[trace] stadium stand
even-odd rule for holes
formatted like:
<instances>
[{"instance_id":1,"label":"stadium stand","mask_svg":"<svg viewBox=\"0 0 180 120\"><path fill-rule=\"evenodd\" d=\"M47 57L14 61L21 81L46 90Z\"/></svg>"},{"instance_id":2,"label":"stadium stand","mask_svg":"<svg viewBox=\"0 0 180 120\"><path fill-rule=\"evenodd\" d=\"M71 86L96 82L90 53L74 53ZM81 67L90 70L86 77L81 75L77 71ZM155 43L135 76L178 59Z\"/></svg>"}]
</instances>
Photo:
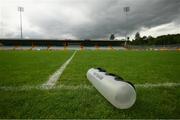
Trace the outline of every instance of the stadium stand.
<instances>
[{"instance_id":1,"label":"stadium stand","mask_svg":"<svg viewBox=\"0 0 180 120\"><path fill-rule=\"evenodd\" d=\"M45 49L52 50L60 50L67 49L72 50L70 49L76 50L87 49L91 50L92 49L115 49L113 48L119 49L123 49L124 41L120 41L114 40L115 41L105 40L60 40L42 39L0 39L0 43L1 49L7 49L24 50L29 50L27 49L36 50L47 50Z\"/></svg>"},{"instance_id":2,"label":"stadium stand","mask_svg":"<svg viewBox=\"0 0 180 120\"><path fill-rule=\"evenodd\" d=\"M134 50L144 50L151 51L151 50L155 51L174 50L180 50L180 44L170 45L150 45L152 46L144 45L128 45L125 47L124 48L125 41L111 40L61 40L43 39L0 39L0 50L84 50L99 50L97 49L106 50L112 50L110 49L119 50L127 50L125 49Z\"/></svg>"}]
</instances>

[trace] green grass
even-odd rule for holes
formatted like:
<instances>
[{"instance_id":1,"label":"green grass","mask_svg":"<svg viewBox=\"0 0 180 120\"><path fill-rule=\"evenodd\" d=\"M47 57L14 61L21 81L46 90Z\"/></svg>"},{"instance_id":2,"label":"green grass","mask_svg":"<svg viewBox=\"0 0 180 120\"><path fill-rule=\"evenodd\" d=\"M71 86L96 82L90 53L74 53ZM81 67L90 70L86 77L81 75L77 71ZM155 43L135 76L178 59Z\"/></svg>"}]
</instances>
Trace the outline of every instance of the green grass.
<instances>
[{"instance_id":1,"label":"green grass","mask_svg":"<svg viewBox=\"0 0 180 120\"><path fill-rule=\"evenodd\" d=\"M109 72L114 73L134 83L144 83L148 82L150 83L179 82L180 78L179 72L180 70L180 53L178 52L156 52L138 51L140 52L134 51L125 51L127 52L119 51L80 51L74 58L70 65L67 68L62 76L61 80L61 84L75 85L82 84L89 84L89 83L86 79L86 73L88 69L93 67L98 68L96 67L101 67L105 69Z\"/></svg>"},{"instance_id":2,"label":"green grass","mask_svg":"<svg viewBox=\"0 0 180 120\"><path fill-rule=\"evenodd\" d=\"M39 90L7 91L0 90L0 118L170 118L180 118L180 87L172 87L168 88L162 87L160 88L137 88L137 100L134 106L127 110L119 110L115 108L100 95L94 88L90 89L86 89L80 88L76 90L65 89ZM179 83L180 73L179 75L180 67L180 56L179 52L149 52L141 51L137 52L133 51L79 51L75 56L64 72L56 86L65 85L91 85L85 76L88 69L92 67L102 67L111 72L117 74L130 81L136 84L141 83L161 83L172 82ZM72 55L72 51L31 51L0 51L0 74L0 86L10 86L33 85L40 85L47 80L49 75L51 74Z\"/></svg>"},{"instance_id":3,"label":"green grass","mask_svg":"<svg viewBox=\"0 0 180 120\"><path fill-rule=\"evenodd\" d=\"M115 108L110 104L94 89L90 90L86 90L80 89L75 91L69 90L52 90L48 91L34 90L30 91L12 92L7 92L1 91L0 94L4 97L0 99L0 107L1 105L0 114L1 118L180 118L179 112L180 104L179 100L180 98L179 91L180 93L180 88L157 88L155 89L137 89L138 94L136 104L131 108L127 110L119 110Z\"/></svg>"},{"instance_id":4,"label":"green grass","mask_svg":"<svg viewBox=\"0 0 180 120\"><path fill-rule=\"evenodd\" d=\"M0 51L0 86L12 86L31 85L38 84L42 83L47 80L48 80L48 76L50 75L65 62L68 57L70 57L73 52L71 51L53 51L55 52L47 51Z\"/></svg>"}]
</instances>

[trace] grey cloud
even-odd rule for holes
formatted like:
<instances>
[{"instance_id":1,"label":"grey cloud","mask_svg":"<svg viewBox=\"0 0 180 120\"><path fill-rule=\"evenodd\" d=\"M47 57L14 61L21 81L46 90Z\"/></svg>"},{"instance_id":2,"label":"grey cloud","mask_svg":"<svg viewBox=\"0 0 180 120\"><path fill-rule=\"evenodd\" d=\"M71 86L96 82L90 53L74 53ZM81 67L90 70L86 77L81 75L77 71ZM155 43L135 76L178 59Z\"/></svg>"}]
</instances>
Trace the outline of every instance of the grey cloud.
<instances>
[{"instance_id":1,"label":"grey cloud","mask_svg":"<svg viewBox=\"0 0 180 120\"><path fill-rule=\"evenodd\" d=\"M95 30L106 32L108 33L113 32L117 32L121 34L123 36L126 31L130 31L128 32L130 33L139 29L142 27L152 27L167 23L171 22L175 19L180 15L179 7L180 5L180 1L176 0L170 0L172 1L166 0L162 0L157 2L157 0L153 0L151 1L147 0L142 2L142 0L141 1L139 0L136 4L131 3L131 11L129 15L129 17L128 24L126 24L122 10L123 5L119 2L120 3L113 6L119 6L119 9L118 7L112 12L101 17L98 23L98 27L95 27ZM109 18L109 20L103 21L104 18ZM108 9L104 12L108 13ZM107 27L102 27L102 26L106 26ZM98 36L101 37L103 36Z\"/></svg>"},{"instance_id":2,"label":"grey cloud","mask_svg":"<svg viewBox=\"0 0 180 120\"><path fill-rule=\"evenodd\" d=\"M76 36L80 36L83 38L102 38L113 32L114 33L120 34L122 36L126 35L125 34L127 30L130 35L133 31L137 31L142 27L147 27L149 28L157 26L163 24L169 23L176 19L180 14L179 8L180 4L180 0L170 0L172 1L166 0L158 0L160 1L154 0L151 1L147 0L139 0L134 3L129 4L130 5L131 9L131 12L129 13L128 24L126 24L124 12L123 14L123 7L127 5L128 5L128 2L124 1L125 2L116 0L109 4L109 0L107 0L107 4L103 4L99 10L97 5L96 7L92 13L93 18L95 22L96 23L88 27L84 26L80 29L79 29L75 32ZM88 35L87 33L88 30Z\"/></svg>"},{"instance_id":3,"label":"grey cloud","mask_svg":"<svg viewBox=\"0 0 180 120\"><path fill-rule=\"evenodd\" d=\"M158 26L164 24L174 22L177 24L180 24L180 0L51 0L39 0L38 2L34 2L28 3L24 2L25 6L25 14L29 22L34 26L40 28L42 34L38 35L34 32L28 32L30 33L25 32L28 36L37 37L43 36L47 37L64 39L63 35L68 34L80 39L96 39L108 37L109 33L115 33L120 36L124 36L127 30L130 36L133 32L138 31L143 27L150 28ZM131 10L128 16L128 23L126 23L126 19L123 10L124 6L130 6ZM80 16L73 15L73 9L75 9L82 12L82 15L80 13ZM67 7L70 8L70 11L63 11L63 7ZM81 19L86 19L87 17L90 21L85 22ZM76 18L75 20L78 24L71 23L74 19ZM72 18L67 18L68 15L74 17ZM83 14L84 16L86 18L82 18ZM79 19L79 24L78 22L77 19Z\"/></svg>"}]
</instances>

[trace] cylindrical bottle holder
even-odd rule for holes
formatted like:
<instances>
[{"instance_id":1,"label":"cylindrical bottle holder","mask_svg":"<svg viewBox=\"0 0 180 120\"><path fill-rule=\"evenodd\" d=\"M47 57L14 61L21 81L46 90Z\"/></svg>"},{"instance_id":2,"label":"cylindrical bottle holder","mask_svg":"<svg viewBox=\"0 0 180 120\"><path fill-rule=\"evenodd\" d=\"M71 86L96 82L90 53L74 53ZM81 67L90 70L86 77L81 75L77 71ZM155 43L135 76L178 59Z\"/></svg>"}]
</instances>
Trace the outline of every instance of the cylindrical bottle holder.
<instances>
[{"instance_id":1,"label":"cylindrical bottle holder","mask_svg":"<svg viewBox=\"0 0 180 120\"><path fill-rule=\"evenodd\" d=\"M90 69L89 69L87 73L87 77L88 79L99 92L114 106L119 109L127 109L131 107L135 103L136 99L136 93L135 88L133 84L127 81L125 81L120 77L114 74L108 73L103 69L99 68L96 69L92 68Z\"/></svg>"}]
</instances>

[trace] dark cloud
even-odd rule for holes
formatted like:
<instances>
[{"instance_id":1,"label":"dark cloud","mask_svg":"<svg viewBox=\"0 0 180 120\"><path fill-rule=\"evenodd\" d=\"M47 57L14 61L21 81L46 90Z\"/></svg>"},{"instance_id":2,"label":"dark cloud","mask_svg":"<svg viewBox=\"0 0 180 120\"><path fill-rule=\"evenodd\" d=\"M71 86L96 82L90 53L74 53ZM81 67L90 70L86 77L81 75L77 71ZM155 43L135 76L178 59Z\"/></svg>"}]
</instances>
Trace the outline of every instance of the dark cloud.
<instances>
[{"instance_id":1,"label":"dark cloud","mask_svg":"<svg viewBox=\"0 0 180 120\"><path fill-rule=\"evenodd\" d=\"M25 33L32 37L46 37L64 39L67 37L71 38L86 39L94 39L107 38L110 33L115 33L120 36L124 36L127 31L129 35L137 31L140 31L142 27L147 28L151 28L165 24L174 22L176 24L180 24L180 0L134 0L136 1L130 0L51 0L43 0L45 1L40 0L36 2L24 2L26 17L30 24L40 29L39 33L31 31L25 31ZM128 21L126 21L125 13L123 11L123 7L130 6L131 11L128 14Z\"/></svg>"},{"instance_id":2,"label":"dark cloud","mask_svg":"<svg viewBox=\"0 0 180 120\"><path fill-rule=\"evenodd\" d=\"M127 3L117 2L113 4L112 3L110 7L106 7L109 5L104 6L104 7L103 11L99 12L95 12L93 13L97 13L95 19L97 24L95 26L91 27L89 31L92 33L88 36L89 37L92 38L90 37L100 38L112 32L114 33L118 33L123 36L125 35L126 31L128 31L130 35L133 31L137 31L142 27L146 27L150 28L153 27L172 22L180 15L179 7L180 5L180 1L178 0L170 0L172 1L166 0L158 0L160 1L154 0L150 0L152 1L146 0L138 0L140 1L136 1L136 3L129 3L130 7L131 7L131 11L128 16L128 23L126 23L125 15L124 14L122 9L128 2ZM87 37L87 36L85 34L81 34L81 30L80 29L77 33L79 37L80 36ZM84 29L88 28L84 27Z\"/></svg>"}]
</instances>

